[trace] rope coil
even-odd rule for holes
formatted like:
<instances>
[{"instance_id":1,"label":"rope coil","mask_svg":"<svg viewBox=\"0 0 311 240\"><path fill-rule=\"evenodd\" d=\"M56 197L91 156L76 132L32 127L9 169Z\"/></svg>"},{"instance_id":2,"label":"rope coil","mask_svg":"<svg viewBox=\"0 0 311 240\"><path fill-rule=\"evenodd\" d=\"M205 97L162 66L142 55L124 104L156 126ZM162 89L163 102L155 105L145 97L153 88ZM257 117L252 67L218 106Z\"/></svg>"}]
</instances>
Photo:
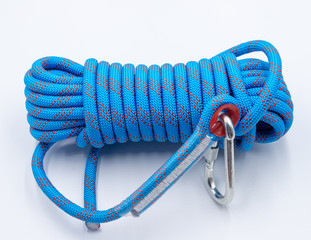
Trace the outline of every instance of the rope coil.
<instances>
[{"instance_id":1,"label":"rope coil","mask_svg":"<svg viewBox=\"0 0 311 240\"><path fill-rule=\"evenodd\" d=\"M235 129L237 138L236 144L239 151L248 151L255 142L262 143L276 141L288 131L293 121L293 106L290 94L283 79L281 62L278 52L271 44L264 41L252 41L234 47L212 58L175 65L165 64L161 66L153 65L148 68L144 65L139 65L135 68L131 63L123 65L116 63L98 62L94 59L88 59L83 66L68 59L56 57L48 57L37 60L26 74L25 79L26 105L31 134L40 142L34 154L33 161L34 174L43 191L66 212L85 221L100 222L110 221L133 209L152 189L143 193L139 200L119 206L103 214L96 210L95 185L91 189L86 187L86 200L85 209L76 206L67 210L64 204L70 204L67 199L60 204L59 199L64 197L54 189L49 181L44 183L42 179L47 179L42 167L43 156L53 143L76 136L78 145L83 148L89 144L93 147L89 156L86 169L86 185L88 181L95 180L97 159L101 148L106 144L123 143L129 140L136 142L141 140L148 141L157 141L184 142L190 150L189 142L193 137L193 143L203 139L206 135L215 140L223 140L210 133L209 124L214 113L224 104L233 104L240 110L240 119ZM269 62L256 59L237 60L237 57L255 51L263 51L267 56ZM176 168L168 169L166 164L160 174L168 172ZM113 218L110 211L116 212ZM80 209L88 215L79 213ZM185 160L184 155L178 162Z\"/></svg>"}]
</instances>

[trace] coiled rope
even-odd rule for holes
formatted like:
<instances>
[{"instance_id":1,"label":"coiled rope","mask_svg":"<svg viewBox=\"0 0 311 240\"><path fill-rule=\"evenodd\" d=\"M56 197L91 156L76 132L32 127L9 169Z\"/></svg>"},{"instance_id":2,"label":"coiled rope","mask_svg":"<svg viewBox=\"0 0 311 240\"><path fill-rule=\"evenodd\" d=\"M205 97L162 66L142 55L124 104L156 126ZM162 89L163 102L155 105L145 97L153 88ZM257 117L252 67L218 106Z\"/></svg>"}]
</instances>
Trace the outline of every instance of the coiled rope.
<instances>
[{"instance_id":1,"label":"coiled rope","mask_svg":"<svg viewBox=\"0 0 311 240\"><path fill-rule=\"evenodd\" d=\"M46 195L58 206L67 213L86 222L100 223L117 219L129 212L139 215L155 201L186 171L201 158L201 152L192 151L205 140L205 148L213 140L223 140L211 133L209 127L210 120L219 107L225 104L234 104L240 112L240 119L235 129L237 138L236 145L239 151L248 151L255 142L262 143L275 141L285 134L291 126L293 118L293 106L289 92L283 80L281 62L278 52L270 43L263 41L251 41L234 47L210 59L203 59L198 62L190 62L173 66L169 64L149 66L139 65L135 68L132 64L123 65L116 63L98 62L94 59L88 59L83 66L68 59L57 57L48 57L37 60L26 74L25 79L26 88L25 93L27 99L26 104L31 133L39 142L32 159L33 172L38 184ZM123 143L129 140L134 141L158 141L185 142L183 146L152 176L131 195L117 206L103 211L98 211L96 207L96 191L95 182L98 157L104 144ZM87 160L85 176L85 195L84 208L73 203L63 196L50 182L43 169L43 157L54 142L77 136L77 143L81 148L91 144L92 148ZM237 56L260 50L265 53L269 62L256 59L237 60Z\"/></svg>"}]
</instances>

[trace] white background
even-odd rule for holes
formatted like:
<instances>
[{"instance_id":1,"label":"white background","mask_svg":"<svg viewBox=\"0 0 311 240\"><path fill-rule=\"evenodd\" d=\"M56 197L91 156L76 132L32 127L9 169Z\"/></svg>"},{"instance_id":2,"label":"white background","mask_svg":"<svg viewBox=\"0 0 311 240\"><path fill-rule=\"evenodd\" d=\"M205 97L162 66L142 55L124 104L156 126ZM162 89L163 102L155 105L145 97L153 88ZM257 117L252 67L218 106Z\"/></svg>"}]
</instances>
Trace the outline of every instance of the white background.
<instances>
[{"instance_id":1,"label":"white background","mask_svg":"<svg viewBox=\"0 0 311 240\"><path fill-rule=\"evenodd\" d=\"M0 187L1 191L0 204L1 208L0 239L136 239L311 239L311 211L310 102L310 42L311 7L309 1L262 0L258 1L243 0L183 1L76 1L55 1L30 0L24 1L0 0L0 66L1 70L0 105ZM50 55L67 57L82 64L90 57L110 62L156 64L186 62L212 56L237 44L254 39L267 40L276 46L282 57L284 78L291 92L295 107L295 121L289 133L278 142L265 145L256 144L248 153L236 153L236 195L229 207L221 207L215 204L206 192L203 175L203 161L196 165L153 206L138 218L126 217L114 222L102 225L101 231L89 232L82 222L65 214L50 202L41 191L33 179L30 162L36 142L30 135L26 117L23 76L36 59ZM120 202L155 171L177 149L179 145L152 143L128 143L104 147L99 169L98 205L101 210ZM48 175L61 192L78 204L83 205L83 172L88 149L79 149L72 139L56 145L47 155L45 165ZM223 183L223 165L218 161L216 178Z\"/></svg>"}]
</instances>

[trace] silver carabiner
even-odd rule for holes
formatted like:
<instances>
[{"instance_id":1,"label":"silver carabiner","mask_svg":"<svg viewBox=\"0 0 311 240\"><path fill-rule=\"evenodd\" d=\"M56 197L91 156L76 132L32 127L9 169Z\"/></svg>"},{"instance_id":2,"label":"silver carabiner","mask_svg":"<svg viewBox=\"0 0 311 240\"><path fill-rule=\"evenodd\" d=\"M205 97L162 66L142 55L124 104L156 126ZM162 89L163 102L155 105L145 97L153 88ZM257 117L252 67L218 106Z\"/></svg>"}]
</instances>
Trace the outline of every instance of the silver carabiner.
<instances>
[{"instance_id":1,"label":"silver carabiner","mask_svg":"<svg viewBox=\"0 0 311 240\"><path fill-rule=\"evenodd\" d=\"M235 177L234 170L234 143L235 133L234 126L229 116L226 113L222 112L219 115L219 119L223 124L225 129L224 150L225 165L226 175L226 179L225 194L223 195L220 193L215 184L214 177L214 163L217 157L219 148L218 146L218 142L215 142L210 149L208 149L204 155L205 159L206 159L205 163L205 176L208 186L208 190L212 197L218 204L225 205L231 202L233 198L234 194L234 181Z\"/></svg>"}]
</instances>

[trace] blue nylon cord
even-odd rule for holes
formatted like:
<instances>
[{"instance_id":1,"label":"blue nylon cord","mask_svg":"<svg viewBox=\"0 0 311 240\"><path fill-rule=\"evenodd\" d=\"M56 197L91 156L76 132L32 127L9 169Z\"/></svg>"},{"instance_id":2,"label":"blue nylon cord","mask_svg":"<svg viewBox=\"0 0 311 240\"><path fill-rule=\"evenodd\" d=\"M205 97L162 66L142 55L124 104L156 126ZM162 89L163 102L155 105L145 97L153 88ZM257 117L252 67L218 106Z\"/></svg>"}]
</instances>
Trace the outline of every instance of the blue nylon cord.
<instances>
[{"instance_id":1,"label":"blue nylon cord","mask_svg":"<svg viewBox=\"0 0 311 240\"><path fill-rule=\"evenodd\" d=\"M241 115L238 124L235 128L237 138L236 143L238 150L247 152L255 142L262 143L275 141L285 134L291 126L293 119L293 106L289 92L283 79L281 62L278 52L270 43L263 41L252 41L234 47L210 59L203 59L198 62L189 62L185 65L180 63L175 65L165 64L161 67L154 64L148 68L144 65L139 65L135 68L132 64L123 65L116 63L98 62L94 59L87 60L84 66L67 59L58 57L48 57L37 60L26 74L25 79L26 105L31 134L40 142L34 153L32 163L33 172L38 184L46 195L58 206L68 214L84 221L99 223L117 219L129 212L139 215L154 202L194 164L200 159L201 154L191 157L194 149L202 143L206 136L215 141L222 140L209 133L209 124L213 115L219 107L225 104L234 104L239 110ZM137 190L117 206L103 211L98 211L96 207L96 168L101 148L106 144L121 143L128 141L159 141L184 142L183 146ZM90 143L92 147L86 164L84 208L73 203L62 195L51 183L44 172L43 165L44 156L53 143L76 136L79 147L85 147ZM268 56L268 62L255 59L237 60L237 57L255 51L262 51ZM206 142L206 146L210 146L210 142Z\"/></svg>"}]
</instances>

